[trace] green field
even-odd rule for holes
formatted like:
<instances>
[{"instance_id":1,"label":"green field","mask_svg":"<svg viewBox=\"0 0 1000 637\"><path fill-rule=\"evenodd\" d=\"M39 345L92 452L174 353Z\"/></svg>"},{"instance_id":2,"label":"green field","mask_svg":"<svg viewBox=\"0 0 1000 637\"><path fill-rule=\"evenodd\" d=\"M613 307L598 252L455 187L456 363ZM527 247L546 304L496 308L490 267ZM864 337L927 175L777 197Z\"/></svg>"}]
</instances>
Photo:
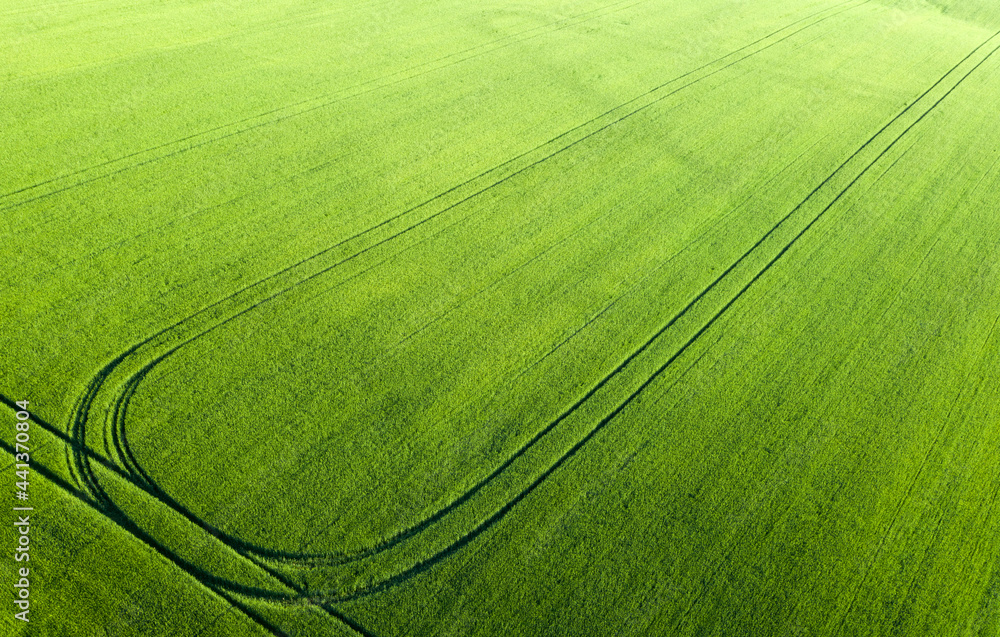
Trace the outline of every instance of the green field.
<instances>
[{"instance_id":1,"label":"green field","mask_svg":"<svg viewBox=\"0 0 1000 637\"><path fill-rule=\"evenodd\" d=\"M83 0L43 3L7 0L0 7L0 422L3 578L0 634L54 637L403 636L1000 636L1000 200L1000 7L995 0L481 0L261 0ZM14 559L22 537L30 538L30 562ZM15 523L30 505L30 532Z\"/></svg>"}]
</instances>

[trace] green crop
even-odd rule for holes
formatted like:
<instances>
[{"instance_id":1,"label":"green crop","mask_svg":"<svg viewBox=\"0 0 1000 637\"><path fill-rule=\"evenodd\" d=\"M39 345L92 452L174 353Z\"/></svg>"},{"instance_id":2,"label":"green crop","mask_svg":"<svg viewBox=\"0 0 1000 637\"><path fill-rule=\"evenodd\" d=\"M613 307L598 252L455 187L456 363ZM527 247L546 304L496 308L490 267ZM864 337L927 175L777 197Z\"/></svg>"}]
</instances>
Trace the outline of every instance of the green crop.
<instances>
[{"instance_id":1,"label":"green crop","mask_svg":"<svg viewBox=\"0 0 1000 637\"><path fill-rule=\"evenodd\" d=\"M18 0L0 10L3 92L0 98L1 408L5 484L15 510L0 536L12 596L0 623L12 635L717 636L999 635L1000 330L1000 10L984 0L665 0L496 2L98 1L41 5ZM30 537L30 562L15 557L20 536ZM18 616L17 595L30 600L30 623ZM20 568L30 568L30 586L16 587Z\"/></svg>"}]
</instances>

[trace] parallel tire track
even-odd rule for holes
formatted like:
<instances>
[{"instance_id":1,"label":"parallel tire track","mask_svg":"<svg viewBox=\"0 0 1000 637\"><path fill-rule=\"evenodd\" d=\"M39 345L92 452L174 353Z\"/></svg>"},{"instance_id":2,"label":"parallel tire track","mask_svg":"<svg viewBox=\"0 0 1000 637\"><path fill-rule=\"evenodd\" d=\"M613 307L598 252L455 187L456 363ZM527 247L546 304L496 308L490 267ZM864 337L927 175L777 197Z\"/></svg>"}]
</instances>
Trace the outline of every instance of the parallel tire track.
<instances>
[{"instance_id":1,"label":"parallel tire track","mask_svg":"<svg viewBox=\"0 0 1000 637\"><path fill-rule=\"evenodd\" d=\"M94 380L98 380L101 382L95 383L92 387L92 389L88 393L90 397L88 402L92 402L93 400L96 396L97 390L103 382L104 378L106 378L117 364L116 364L105 370L106 371L106 375L102 378L96 379ZM77 433L78 443L82 443L77 445L77 448L85 448L86 444L82 444L83 443L83 437L82 435L85 430L83 426L81 425L77 427ZM85 407L78 412L82 414L82 418L78 418L78 422L81 422L86 420L86 415L88 411L89 413L89 404L83 406ZM237 315L232 316L223 322L227 322L236 316L256 307L259 303L258 303L237 314ZM78 455L77 460L85 463L87 461L86 458ZM223 323L218 323L205 332L202 332L202 334L212 330L222 324ZM611 125L612 124L606 124L606 125L602 127L597 131L593 131L591 134L598 132ZM794 33L787 35L779 40L780 41L786 39L792 35L794 35ZM777 43L778 42L773 42L766 46L767 47L762 47L761 50L763 50L763 48L767 48ZM727 68L733 64L734 64L739 61L738 59L736 62L732 62L722 68ZM168 355L174 351L181 346L178 346L174 348L166 355ZM722 70L723 69L716 69L716 70L711 73L713 74ZM782 29L777 31L774 33L779 33L784 30L786 30L787 29ZM752 53L740 59L745 59L745 57L750 57L748 56L754 54ZM641 108L645 108L652 104L647 104ZM629 115L630 114L627 114L620 119L623 119ZM196 338L201 335L200 333L199 335L194 337L195 338ZM638 111L633 111L632 115L633 114ZM827 18L822 18L825 19L832 16L827 16ZM88 480L88 484L90 482L89 478ZM273 296L271 297L267 297L269 298L273 298ZM189 341L185 341L185 343L187 342L191 342ZM743 48L747 48L749 47L745 47ZM87 402L86 399L85 402ZM801 30L803 29L798 29ZM797 30L796 33L798 32ZM681 89L676 89L679 90ZM655 100L658 101L660 100ZM614 123L616 122L611 122ZM183 342L182 345L184 344Z\"/></svg>"},{"instance_id":2,"label":"parallel tire track","mask_svg":"<svg viewBox=\"0 0 1000 637\"><path fill-rule=\"evenodd\" d=\"M196 319L204 319L210 326L181 343L185 344L227 322L292 289L412 230L416 227L555 155L687 87L781 42L801 31L838 14L871 1L850 0L834 7L806 16L726 55L664 83L556 137L545 143L471 179L447 190L426 201L383 221L235 292L164 328L138 343L112 360L92 378L73 413L71 437L81 442L85 439L87 422L92 404L110 376L127 360L132 358L142 350L167 340L173 332ZM456 192L503 168L578 132L568 144L552 152L542 152L542 156L469 194L462 193L459 200L426 218L313 273L303 276L298 274L305 266L338 248L360 239L400 218ZM656 95L659 91L689 76L697 77L664 95ZM775 40L775 36L834 9L834 13L815 20ZM81 451L76 451L76 461L71 463L77 467L89 460ZM213 323L212 313L217 310L228 317ZM283 286L277 280L286 276L297 280ZM243 300L243 296L252 296L266 294L261 300ZM224 309L227 304L241 305L242 309L238 311ZM622 115L618 112L638 102L638 106ZM278 291L268 295L267 285L273 283ZM754 49L735 60L728 60L749 49ZM77 449L87 448L85 444L78 444ZM770 40L774 40L755 49L753 48Z\"/></svg>"},{"instance_id":3,"label":"parallel tire track","mask_svg":"<svg viewBox=\"0 0 1000 637\"><path fill-rule=\"evenodd\" d=\"M154 366L187 344L265 303L318 276L394 239L494 187L628 118L658 103L683 89L720 72L760 52L778 44L806 29L851 9L868 3L872 0L852 1L835 6L836 12L829 9L815 13L792 23L709 63L662 84L587 122L536 148L542 148L583 128L583 134L564 146L538 158L495 181L479 189L395 234L379 241L330 266L309 275L226 318L177 345L135 374L144 377ZM311 564L318 562L339 564L374 555L415 535L418 531L404 532L386 542L380 547L351 556L347 559L322 554L308 555L292 555L252 546L215 529L234 546L263 558L280 558L284 560L303 560ZM649 346L660 335L668 329L737 265L765 239L761 239L754 247L689 304L684 310L671 321L578 403L571 408L570 412L574 410ZM457 190L475 180L469 180L425 202L352 237L356 238ZM91 394L90 402L94 401L98 389L121 361L117 359L105 369L100 382ZM549 425L528 443L528 447L533 446L567 416L568 412ZM161 489L155 486L146 473L142 472L141 481L156 495L165 496ZM656 95L659 91L688 76L695 76L691 81L673 89L664 95ZM121 447L121 460L128 465L134 465L134 453ZM444 513L439 512L418 526L422 530L444 517ZM329 248L277 273L282 274L333 249ZM478 491L502 472L497 470L472 490ZM112 437L117 441L121 441L120 424L112 423L111 428L119 431ZM500 165L500 169L530 154L530 151ZM525 448L503 465L503 470L524 453ZM151 340L155 335L119 358L123 359ZM803 23L807 24L776 39L773 38ZM81 435L77 440L79 448L87 447ZM728 59L749 49L748 53L733 60ZM619 113L625 106L634 106L633 110L628 110L623 114ZM187 319L165 329L162 333L172 329ZM829 14L812 21L807 21L825 13ZM233 299L241 290L223 300ZM133 376L125 383L132 387ZM182 514L192 516L191 512L185 509ZM336 247L345 244L348 240L338 243ZM446 510L450 512L457 507L452 506ZM766 42L761 48L752 47ZM492 171L488 171L479 176L489 175ZM82 426L78 429L81 433L86 430ZM89 405L82 413L89 413ZM614 117L609 121L603 121L609 116ZM588 124L595 124L590 129L586 129ZM853 5L846 8L840 8L848 4ZM463 498L460 504L465 502L468 498ZM698 71L706 71L699 76ZM276 274L263 281L274 278Z\"/></svg>"},{"instance_id":4,"label":"parallel tire track","mask_svg":"<svg viewBox=\"0 0 1000 637\"><path fill-rule=\"evenodd\" d=\"M86 444L87 423L92 408L100 393L104 390L110 378L122 364L149 349L166 346L170 347L166 353L155 358L154 363L143 366L143 370L129 377L141 379L152 366L184 345L264 303L312 278L335 267L344 261L314 274L251 304L234 314L226 313L228 318L218 318L211 316L213 310L223 310L230 301L238 300L252 292L256 292L268 282L277 281L281 276L294 271L301 265L332 249L328 248L256 283L241 289L145 339L117 357L98 372L88 385L75 408L68 438L76 443L68 446L68 453L72 453L72 460L70 464L76 468L76 479L100 501L106 501L106 496L100 486L99 481L89 466L91 459L96 460L96 454L90 452ZM584 136L518 170L449 206L446 210L452 208L486 190L561 152L639 112L692 84L724 70L745 59L777 44L812 26L843 12L871 1L865 0L861 2L853 2L843 3L836 6L853 5L804 26L797 30L756 49L732 61L728 59L809 19L804 18L778 30L759 40L651 90L642 96L633 99L593 120L553 139L550 143L560 139L592 123L591 130L586 130ZM521 492L490 517L450 546L417 565L379 584L380 590L409 577L431 566L470 541L497 522L519 502L578 450L602 428L616 416L669 365L678 357L724 312L776 261L782 256L791 244L789 244L771 261L732 299L700 330L661 368L622 403L617 407L563 456L541 474L538 479ZM189 338L179 333L183 325L196 317L206 317L210 326ZM127 473L132 474L138 467L134 457L127 449L127 441L123 435L112 434L116 449L128 456L128 460L122 459L130 469ZM661 334L711 291L723 279L720 277L699 294L684 310L670 321L667 327L660 330L657 335ZM603 386L649 346L656 337L654 337L633 354L598 386L591 395ZM654 95L659 91L681 79L698 73L700 71L706 71L688 83L664 95ZM773 228L749 251L727 270L725 274L732 272L752 251L763 243L792 213L790 213ZM363 250L348 258L352 259L427 221L423 220L395 235ZM127 385L126 394L121 394L122 401L115 413L124 414L128 398L135 385ZM565 416L560 416L560 421L577 409L585 401L581 400L568 410ZM622 115L616 112L626 106L635 106L634 110ZM816 219L792 239L793 244L814 223ZM389 223L390 219L360 233L365 235L376 228ZM374 588L350 594L356 596L374 592ZM841 195L860 178L860 174L840 193ZM462 184L434 198L436 199L459 188L466 184ZM820 216L840 198L840 194L834 201L821 212ZM880 158L889 149L885 149L872 163ZM181 340L180 344L169 345L171 341ZM506 165L525 156L523 155L502 165ZM820 190L826 181L809 196ZM709 69L713 64L722 68ZM340 246L351 239L336 244ZM603 118L613 121L597 121ZM613 113L616 117L607 117ZM635 103L645 99L643 103Z\"/></svg>"}]
</instances>

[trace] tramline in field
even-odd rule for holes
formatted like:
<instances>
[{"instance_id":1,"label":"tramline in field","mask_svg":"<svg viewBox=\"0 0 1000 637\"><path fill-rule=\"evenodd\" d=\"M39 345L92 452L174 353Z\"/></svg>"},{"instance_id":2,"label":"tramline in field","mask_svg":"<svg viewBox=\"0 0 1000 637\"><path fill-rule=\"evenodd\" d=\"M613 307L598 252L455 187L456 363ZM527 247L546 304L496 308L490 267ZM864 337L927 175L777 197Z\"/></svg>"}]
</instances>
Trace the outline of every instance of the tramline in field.
<instances>
[{"instance_id":1,"label":"tramline in field","mask_svg":"<svg viewBox=\"0 0 1000 637\"><path fill-rule=\"evenodd\" d=\"M995 132L1000 79L1000 10L981 0L920 0L492 3L271 1L250 7L208 0L136 6L99 0L0 9L7 40L0 201L4 222L3 387L10 489L16 490L19 422L30 426L31 622L8 612L0 623L16 635L993 635L999 625L995 601L1000 347L1000 132ZM9 524L0 541L15 546L19 528Z\"/></svg>"}]
</instances>

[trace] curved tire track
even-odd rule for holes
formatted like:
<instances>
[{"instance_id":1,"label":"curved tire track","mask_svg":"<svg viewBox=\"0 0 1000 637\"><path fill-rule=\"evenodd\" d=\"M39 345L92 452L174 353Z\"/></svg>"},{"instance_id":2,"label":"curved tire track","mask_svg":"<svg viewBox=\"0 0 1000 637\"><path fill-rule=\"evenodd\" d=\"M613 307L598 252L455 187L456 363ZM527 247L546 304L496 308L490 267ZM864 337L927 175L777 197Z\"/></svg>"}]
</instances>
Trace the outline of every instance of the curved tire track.
<instances>
[{"instance_id":1,"label":"curved tire track","mask_svg":"<svg viewBox=\"0 0 1000 637\"><path fill-rule=\"evenodd\" d=\"M256 288L259 286L295 269L301 264L310 261L332 249L328 249L307 258L279 272L269 276L220 300L215 302L192 315L168 327L145 339L122 354L117 357L110 363L101 369L88 385L85 391L74 410L74 415L71 424L69 439L75 443L68 446L68 453L72 453L73 459L71 465L76 467L78 481L82 481L99 502L106 499L106 495L101 488L99 482L94 474L89 468L89 463L92 459L97 460L99 456L90 450L86 445L86 426L89 419L90 413L95 401L109 379L118 369L121 365L138 354L141 354L147 346L162 345L162 343L157 343L157 340L168 341L172 331L180 329L182 325L188 322L192 319L204 315L208 315L209 310L217 308L222 308L224 304L234 299L248 291ZM622 403L612 411L609 415L604 418L583 438L574 445L567 454L561 457L547 469L533 482L526 488L492 515L481 523L474 529L452 544L429 558L391 578L386 579L380 584L374 587L370 587L364 591L356 591L347 596L343 596L331 598L332 601L338 601L346 599L351 599L381 590L400 582L430 567L435 563L443 559L469 542L497 522L519 502L538 486L545 479L560 466L596 434L599 430L605 426L616 416L646 387L669 365L675 361L700 335L711 326L712 323L736 301L773 263L779 259L791 245L790 243L773 259L734 297L714 316L689 340L685 343L679 351L668 360L653 376L648 379L632 394ZM129 377L136 380L135 384L129 385L125 393L120 394L119 397L122 401L116 406L115 414L124 414L127 407L127 401L131 394L137 384L153 366L184 345L201 336L209 333L219 326L224 324L266 302L301 284L306 280L313 278L345 262L341 261L340 263L310 275L305 279L299 281L284 289L274 293L267 297L252 304L236 313L231 315L226 318L219 319L215 324L189 338L184 338L181 343L173 346L166 353L156 357L153 362L146 365L137 373ZM602 387L612 378L620 372L637 356L643 352L658 336L662 334L682 316L685 314L718 284L722 280L721 276L706 288L690 303L663 328L651 339L631 355L608 376L603 380L590 392L582 399L577 401L565 414L559 417L555 422L550 424L544 431L550 431L555 425L577 409L589 397ZM638 112L647 108L678 91L708 76L713 75L759 52L791 37L800 31L824 20L828 19L833 16L827 16L810 24L805 26L800 29L762 47L734 61L730 62L719 68L711 71L683 86L663 96L658 96L650 103L645 104L625 115L620 117L609 123L604 124L595 130L588 132L586 138L594 135ZM774 227L760 240L722 275L723 276L733 271L744 259L767 239L780 226L797 210L803 205L801 203L795 210L783 219ZM466 201L481 192L508 179L532 166L537 164L582 141L582 139L578 139L561 149L531 164L527 167L521 169L472 195L461 201ZM132 469L138 468L138 464L127 448L127 440L122 436L113 434L115 447L129 457L127 464L132 465ZM680 78L675 78L674 80L654 89L640 98L636 98L625 103L626 105L631 104L638 100L655 92L674 82ZM834 201L821 212L819 216L826 212L846 190L860 178L860 174L840 193ZM766 39L766 37L758 41L720 58L721 61L731 56L738 52L749 48ZM415 225L408 228L395 235L376 244L380 245L421 224L428 220L424 220ZM792 239L793 244L819 218L817 217ZM370 246L348 258L352 259L369 250L376 246ZM380 224L362 232L361 234L365 234L382 225L389 223L385 221ZM810 194L810 197L826 184L829 178L825 181ZM790 26L774 32L769 37L780 33L789 29ZM889 150L887 149L868 166L869 167ZM569 131L553 139L559 139L569 134ZM809 18L805 18L794 23L795 26ZM871 0L866 0L853 6L859 6ZM100 459L104 462L114 463L107 459L102 459ZM451 190L445 192L451 192L461 186L457 186ZM349 239L336 245L344 245ZM436 520L443 518L443 514L434 519ZM414 532L406 537L411 537L418 532ZM689 73L682 77L693 74L698 70ZM842 12L855 7L850 7L847 9L843 9ZM852 158L862 151L859 150ZM438 196L434 199L440 198L443 194ZM138 480L138 482L145 482L145 480ZM448 208L458 205L457 203ZM876 136L882 132L883 131L879 131ZM944 80L943 77L938 83ZM582 127L577 127L574 131ZM512 161L524 156L520 156ZM467 501L471 495L466 498ZM433 523L432 520L428 525ZM907 107L907 111L911 107ZM170 504L164 501L165 504ZM405 212L400 214L406 214ZM436 214L442 214L441 212Z\"/></svg>"},{"instance_id":2,"label":"curved tire track","mask_svg":"<svg viewBox=\"0 0 1000 637\"><path fill-rule=\"evenodd\" d=\"M293 283L266 296L221 319L155 358L153 364L160 362L179 348L271 300L410 231L482 193L496 186L688 87L782 42L808 28L846 11L867 3L872 0L851 0L802 18L728 54L660 85L540 145L438 195L295 263L251 285L236 291L141 341L105 365L91 381L74 410L70 437L77 441L74 464L77 468L89 461L90 455L85 454L86 425L93 403L109 378L122 364L184 325L232 302L239 303L241 295L248 295L285 275L294 275L307 264L400 218L458 191L481 178L508 167L536 152L578 132L583 133L553 152L549 152L497 180L466 195L435 213L330 265L297 280ZM656 93L689 76L696 76L688 82L661 96ZM782 34L804 22L808 23L789 33ZM753 49L741 57L728 60L749 49ZM148 365L139 374L145 375L152 366ZM619 114L621 110L634 105L632 110ZM77 480L87 481L87 476L80 475ZM829 14L812 21L808 21L825 13Z\"/></svg>"}]
</instances>

